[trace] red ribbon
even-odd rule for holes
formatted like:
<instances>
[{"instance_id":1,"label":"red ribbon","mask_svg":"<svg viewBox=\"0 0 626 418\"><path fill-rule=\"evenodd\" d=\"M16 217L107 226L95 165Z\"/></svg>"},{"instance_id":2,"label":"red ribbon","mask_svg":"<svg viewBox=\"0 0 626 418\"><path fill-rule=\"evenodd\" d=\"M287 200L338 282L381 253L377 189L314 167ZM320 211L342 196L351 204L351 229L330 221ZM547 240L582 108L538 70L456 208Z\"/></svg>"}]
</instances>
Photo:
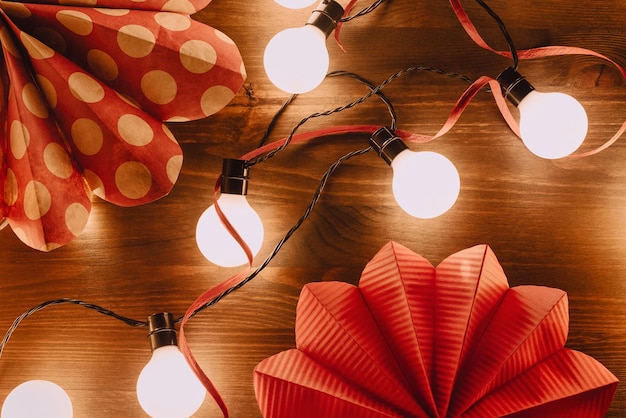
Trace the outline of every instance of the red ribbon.
<instances>
[{"instance_id":1,"label":"red ribbon","mask_svg":"<svg viewBox=\"0 0 626 418\"><path fill-rule=\"evenodd\" d=\"M220 221L227 231L232 236L242 249L244 251L248 261L248 266L251 267L253 262L253 258L254 256L252 251L248 245L222 211L220 206L218 202L220 194L222 177L221 175L216 182L214 190L214 206L218 217Z\"/></svg>"},{"instance_id":2,"label":"red ribbon","mask_svg":"<svg viewBox=\"0 0 626 418\"><path fill-rule=\"evenodd\" d=\"M338 21L334 32L334 37L337 44L341 49L341 50L345 52L345 48L343 46L341 42L340 37L341 30L343 26L343 22L339 22ZM348 16L350 12L358 0L351 0L348 5L344 8L344 13L343 17L344 17Z\"/></svg>"},{"instance_id":3,"label":"red ribbon","mask_svg":"<svg viewBox=\"0 0 626 418\"><path fill-rule=\"evenodd\" d=\"M238 274L233 276L208 290L195 300L191 306L187 310L180 325L179 340L179 347L184 356L194 373L220 408L225 418L228 418L229 415L227 407L224 401L216 387L204 372L197 362L188 345L185 334L184 326L194 313L204 305L231 287L241 282L248 275L249 271L244 270Z\"/></svg>"}]
</instances>

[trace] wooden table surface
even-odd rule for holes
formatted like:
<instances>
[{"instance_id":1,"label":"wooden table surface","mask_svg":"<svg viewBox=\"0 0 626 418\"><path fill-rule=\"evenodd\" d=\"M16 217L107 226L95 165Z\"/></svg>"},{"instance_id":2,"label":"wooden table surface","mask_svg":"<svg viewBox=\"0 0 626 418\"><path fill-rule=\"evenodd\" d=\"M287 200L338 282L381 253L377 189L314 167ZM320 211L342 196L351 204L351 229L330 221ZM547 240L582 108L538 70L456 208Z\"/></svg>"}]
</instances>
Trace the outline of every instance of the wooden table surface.
<instances>
[{"instance_id":1,"label":"wooden table surface","mask_svg":"<svg viewBox=\"0 0 626 418\"><path fill-rule=\"evenodd\" d=\"M264 358L294 346L295 306L303 284L322 279L356 283L363 267L385 243L393 240L410 248L436 264L454 252L483 242L492 246L512 285L537 284L565 289L570 299L570 331L567 345L595 357L621 380L626 380L626 137L596 156L568 162L551 162L531 155L504 123L489 93L479 93L450 133L428 144L410 146L444 153L458 167L462 184L459 199L450 212L432 220L413 219L396 206L390 191L391 169L373 153L351 159L335 173L311 216L255 280L191 320L186 331L193 351L222 394L234 418L260 417L252 385L252 369ZM248 73L245 86L226 109L204 120L170 125L185 152L182 173L171 194L156 203L133 208L120 208L96 199L87 229L74 242L46 254L26 248L7 227L0 234L0 329L6 330L16 316L41 302L62 297L78 298L142 320L152 313L169 311L179 316L204 291L240 270L215 267L204 259L195 244L195 225L200 214L212 203L212 189L224 158L236 158L255 148L271 118L288 96L268 83L261 64L264 46L275 32L307 21L310 11L284 9L270 0L240 1L216 0L194 17L227 33L240 48ZM72 398L76 417L144 417L135 396L135 379L150 356L145 329L136 329L75 305L50 307L26 320L15 332L0 361L0 400L21 381L46 378L63 386ZM371 14L344 24L344 53L330 39L331 70L349 70L378 83L402 68L415 65L431 66L475 78L485 74L494 77L511 63L506 59L480 49L466 36L446 1L391 0ZM557 0L547 2L490 0L489 4L504 19L519 49L557 43L594 49L626 65L626 3L622 0L581 1ZM339 156L367 146L366 134L330 137L290 148L252 169L248 199L265 222L266 241L254 264L258 265L302 214L324 172ZM561 57L521 63L520 71L541 91L562 91L577 97L589 111L590 131L583 149L593 149L615 133L626 116L626 82L606 61L585 57ZM393 82L385 91L397 109L399 128L425 134L437 132L467 84L461 81L430 73L411 73ZM366 92L362 84L337 76L296 99L279 122L270 140L282 139L302 117L348 103ZM389 124L389 116L383 104L374 98L353 109L305 123L302 132L344 124ZM481 33L494 47L507 48L496 25L474 2L465 4ZM626 416L626 387L619 387L608 416ZM196 416L220 416L217 408L208 398Z\"/></svg>"}]
</instances>

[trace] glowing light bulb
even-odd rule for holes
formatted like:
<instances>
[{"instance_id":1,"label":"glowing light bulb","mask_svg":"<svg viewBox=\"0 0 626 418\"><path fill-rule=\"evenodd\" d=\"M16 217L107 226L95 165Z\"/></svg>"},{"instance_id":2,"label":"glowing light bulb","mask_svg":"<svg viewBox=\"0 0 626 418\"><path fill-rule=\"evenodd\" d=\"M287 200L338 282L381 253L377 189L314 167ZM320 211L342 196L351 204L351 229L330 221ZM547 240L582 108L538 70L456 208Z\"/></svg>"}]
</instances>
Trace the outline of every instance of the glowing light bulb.
<instances>
[{"instance_id":1,"label":"glowing light bulb","mask_svg":"<svg viewBox=\"0 0 626 418\"><path fill-rule=\"evenodd\" d=\"M265 49L264 60L265 71L269 79L275 86L288 93L297 94L309 92L318 86L324 79L329 67L329 56L325 44L326 37L319 29L313 26L308 25L300 28L290 28L276 34L270 41Z\"/></svg>"},{"instance_id":2,"label":"glowing light bulb","mask_svg":"<svg viewBox=\"0 0 626 418\"><path fill-rule=\"evenodd\" d=\"M460 189L460 180L458 172L453 164L443 155L431 151L415 152L411 151L401 139L393 134L388 128L381 128L370 138L370 143L379 154L393 168L392 190L397 203L404 211L413 216L425 219L434 218L448 211L457 200Z\"/></svg>"},{"instance_id":3,"label":"glowing light bulb","mask_svg":"<svg viewBox=\"0 0 626 418\"><path fill-rule=\"evenodd\" d=\"M583 142L586 136L588 128L588 118L583 106L576 100L567 94L559 93L545 93L536 91L521 75L510 67L497 78L505 92L506 97L517 107L520 113L520 134L523 142L528 149L537 156L548 159L562 158L574 152Z\"/></svg>"},{"instance_id":4,"label":"glowing light bulb","mask_svg":"<svg viewBox=\"0 0 626 418\"><path fill-rule=\"evenodd\" d=\"M248 260L244 251L234 238L230 234L221 222L218 216L214 205L211 205L201 216L197 224L196 233L197 244L202 253L207 259L215 264L225 267L233 267L245 264ZM263 225L259 216L249 204L245 196L230 194L222 194L218 200L221 210L249 247L255 256L262 246L264 233Z\"/></svg>"},{"instance_id":5,"label":"glowing light bulb","mask_svg":"<svg viewBox=\"0 0 626 418\"><path fill-rule=\"evenodd\" d=\"M559 93L544 93L532 91L517 105L520 112L520 131L523 142L530 151L543 158L552 159L564 157L574 152L583 142L586 136L588 128L588 120L585 110L579 102L567 94Z\"/></svg>"},{"instance_id":6,"label":"glowing light bulb","mask_svg":"<svg viewBox=\"0 0 626 418\"><path fill-rule=\"evenodd\" d=\"M249 167L245 167L245 162L241 160L224 159L221 188L221 194L218 200L219 207L232 225L251 250L253 256L257 254L263 244L264 230L263 225L259 216L249 204L246 198ZM245 264L249 261L245 252L225 227L219 218L214 205L211 205L199 218L196 228L196 241L201 252L208 260L220 266L227 267L233 267Z\"/></svg>"},{"instance_id":7,"label":"glowing light bulb","mask_svg":"<svg viewBox=\"0 0 626 418\"><path fill-rule=\"evenodd\" d=\"M139 376L136 389L139 402L143 410L153 418L189 418L199 409L205 398L206 390L195 375L177 346L176 332L174 328L174 320L171 314L167 313L154 314L149 318L150 332L149 336L153 350L151 359L142 370Z\"/></svg>"},{"instance_id":8,"label":"glowing light bulb","mask_svg":"<svg viewBox=\"0 0 626 418\"><path fill-rule=\"evenodd\" d=\"M68 395L61 387L54 383L43 380L33 380L22 383L11 391L7 397L4 403L0 414L1 418L30 418L34 417L43 418L73 418L73 409L71 401Z\"/></svg>"},{"instance_id":9,"label":"glowing light bulb","mask_svg":"<svg viewBox=\"0 0 626 418\"><path fill-rule=\"evenodd\" d=\"M460 182L459 175L454 165L443 155L431 151L416 152L405 150L395 157L391 164L394 172L392 186L394 196L401 209L413 216L426 219L436 217L448 211L456 202L460 188Z\"/></svg>"},{"instance_id":10,"label":"glowing light bulb","mask_svg":"<svg viewBox=\"0 0 626 418\"><path fill-rule=\"evenodd\" d=\"M338 20L342 17L344 10L339 4L331 0L327 3L322 2L313 12L311 17L305 26L297 28L289 28L278 33L269 42L264 53L264 65L267 76L274 85L286 92L294 94L305 93L314 89L324 80L329 68L329 57L326 45L326 38L335 29Z\"/></svg>"},{"instance_id":11,"label":"glowing light bulb","mask_svg":"<svg viewBox=\"0 0 626 418\"><path fill-rule=\"evenodd\" d=\"M278 4L284 7L292 9L299 9L307 7L312 5L318 0L312 0L314 1L308 0L275 0Z\"/></svg>"}]
</instances>

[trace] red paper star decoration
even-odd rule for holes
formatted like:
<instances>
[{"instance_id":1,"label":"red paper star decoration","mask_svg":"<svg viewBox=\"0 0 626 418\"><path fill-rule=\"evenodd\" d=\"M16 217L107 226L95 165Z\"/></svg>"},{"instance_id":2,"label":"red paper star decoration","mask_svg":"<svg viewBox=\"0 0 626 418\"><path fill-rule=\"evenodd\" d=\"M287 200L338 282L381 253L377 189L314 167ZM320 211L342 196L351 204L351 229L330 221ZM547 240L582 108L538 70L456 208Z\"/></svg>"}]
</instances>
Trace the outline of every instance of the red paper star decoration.
<instances>
[{"instance_id":1,"label":"red paper star decoration","mask_svg":"<svg viewBox=\"0 0 626 418\"><path fill-rule=\"evenodd\" d=\"M120 206L132 206L151 202L168 194L176 181L182 165L182 151L164 121L185 121L207 117L225 107L244 83L245 70L237 45L222 32L191 19L190 15L207 5L211 0L97 0L57 1L29 3L0 2L0 39L3 55L0 77L0 116L3 128L0 140L0 219L6 218L18 238L32 248L48 251L68 243L81 233L89 218L92 192L104 200Z\"/></svg>"},{"instance_id":2,"label":"red paper star decoration","mask_svg":"<svg viewBox=\"0 0 626 418\"><path fill-rule=\"evenodd\" d=\"M461 251L447 258L435 268L426 259L395 243L389 243L375 256L364 270L358 287L339 282L310 283L304 287L298 303L296 325L296 348L265 359L255 368L254 381L258 403L264 418L375 417L603 417L611 403L618 381L603 365L585 354L564 347L568 332L568 302L566 293L558 289L536 286L509 287L504 273L491 249L485 244Z\"/></svg>"}]
</instances>

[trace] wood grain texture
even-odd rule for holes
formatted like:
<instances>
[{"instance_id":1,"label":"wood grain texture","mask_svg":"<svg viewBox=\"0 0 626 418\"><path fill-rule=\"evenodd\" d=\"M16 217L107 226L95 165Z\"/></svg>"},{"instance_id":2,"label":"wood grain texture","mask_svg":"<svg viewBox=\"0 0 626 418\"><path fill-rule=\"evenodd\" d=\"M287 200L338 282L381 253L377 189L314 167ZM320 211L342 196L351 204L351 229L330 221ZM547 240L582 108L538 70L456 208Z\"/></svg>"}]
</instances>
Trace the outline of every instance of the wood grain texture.
<instances>
[{"instance_id":1,"label":"wood grain texture","mask_svg":"<svg viewBox=\"0 0 626 418\"><path fill-rule=\"evenodd\" d=\"M506 127L489 94L478 94L451 133L431 143L411 148L436 150L452 160L461 174L462 189L456 205L446 214L433 220L414 220L396 206L390 191L391 170L372 152L350 160L336 172L312 215L268 267L254 281L190 321L187 333L194 354L221 392L234 418L260 417L252 385L252 368L263 359L294 345L295 306L303 284L319 280L338 280L356 283L365 264L390 239L407 246L436 265L448 255L481 242L491 245L512 285L537 284L560 288L569 293L571 318L568 346L597 358L621 380L626 380L626 150L624 139L599 155L568 163L547 162L531 155ZM161 310L180 315L201 292L239 271L211 266L198 251L194 238L196 220L211 202L213 185L220 171L222 158L236 158L255 148L271 118L287 96L270 85L261 66L264 46L276 31L305 22L310 12L285 10L270 0L242 1L215 0L194 18L224 31L239 45L248 73L246 85L226 109L204 120L170 125L184 150L184 168L172 193L155 204L123 209L97 200L85 232L71 244L46 254L27 249L7 227L0 234L0 329L6 330L16 316L45 300L63 297L79 298L140 320ZM76 417L144 417L135 396L135 380L150 354L144 332L76 306L56 306L35 315L18 328L0 360L0 400L21 381L38 378L52 380L64 387L72 398ZM459 25L447 1L391 0L373 13L343 26L344 53L330 40L331 70L353 71L377 83L406 66L421 65L436 67L475 78L481 75L495 76L510 63L475 46ZM502 16L519 48L556 44L591 48L626 64L625 2L621 0L583 1L490 0L489 5ZM345 153L368 146L366 135L345 135L294 146L252 169L249 200L265 222L266 240L255 264L259 264L303 212L327 167ZM603 61L582 57L562 57L522 63L520 70L539 90L560 90L576 96L588 110L591 131L583 148L590 149L612 136L626 117L626 81ZM413 73L397 80L384 90L397 107L399 128L426 134L436 133L466 85L461 81L427 73ZM366 88L347 78L332 78L312 92L298 97L280 120L271 139L283 138L302 117L348 103L366 92ZM374 97L355 109L305 123L303 131L344 124L389 124L386 107ZM500 48L506 48L496 24L471 1L464 2L486 40ZM626 388L619 387L608 417L626 416ZM217 407L207 399L197 416L220 416Z\"/></svg>"}]
</instances>

